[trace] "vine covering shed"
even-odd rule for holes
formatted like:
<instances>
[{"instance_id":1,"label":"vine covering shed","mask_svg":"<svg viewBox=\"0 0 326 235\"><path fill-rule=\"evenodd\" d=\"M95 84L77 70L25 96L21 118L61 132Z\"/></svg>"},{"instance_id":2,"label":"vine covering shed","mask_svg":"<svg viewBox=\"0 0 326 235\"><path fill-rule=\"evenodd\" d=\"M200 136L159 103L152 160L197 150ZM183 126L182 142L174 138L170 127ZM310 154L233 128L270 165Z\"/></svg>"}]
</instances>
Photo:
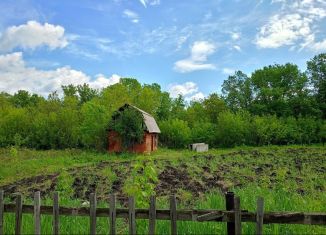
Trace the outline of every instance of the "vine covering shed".
<instances>
[{"instance_id":1,"label":"vine covering shed","mask_svg":"<svg viewBox=\"0 0 326 235\"><path fill-rule=\"evenodd\" d=\"M129 146L127 150L131 152L142 153L146 152L149 153L153 151L157 150L158 142L158 134L161 132L153 116L146 112L140 109L135 106L128 104L126 104L121 107L113 114L111 122L113 122L121 115L122 115L125 110L129 109L133 109L141 114L143 122L142 124L144 133L142 142L133 144L134 145ZM121 152L124 150L120 134L110 128L109 127L108 138L108 152Z\"/></svg>"}]
</instances>

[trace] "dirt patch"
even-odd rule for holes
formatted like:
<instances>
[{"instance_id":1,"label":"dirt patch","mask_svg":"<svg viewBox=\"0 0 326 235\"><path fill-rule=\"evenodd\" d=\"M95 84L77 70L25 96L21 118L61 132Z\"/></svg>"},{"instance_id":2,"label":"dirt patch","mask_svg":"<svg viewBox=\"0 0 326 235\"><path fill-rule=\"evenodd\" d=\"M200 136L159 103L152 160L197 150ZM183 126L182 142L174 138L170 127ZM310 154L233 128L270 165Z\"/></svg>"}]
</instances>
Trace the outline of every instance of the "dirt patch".
<instances>
[{"instance_id":1,"label":"dirt patch","mask_svg":"<svg viewBox=\"0 0 326 235\"><path fill-rule=\"evenodd\" d=\"M198 196L200 192L206 191L204 185L200 182L191 178L186 170L181 168L182 169L177 169L174 167L170 166L166 166L164 170L158 175L159 182L155 189L156 193L160 196L164 195L175 194L177 193L178 189L181 189L186 190L192 192L194 196Z\"/></svg>"},{"instance_id":2,"label":"dirt patch","mask_svg":"<svg viewBox=\"0 0 326 235\"><path fill-rule=\"evenodd\" d=\"M14 197L12 195L19 192L25 195L32 196L34 192L39 191L41 192L41 196L43 197L54 191L59 174L57 172L56 174L42 175L31 177L26 178L15 182L11 184L5 185L0 187L1 190L4 190L5 194L12 198Z\"/></svg>"},{"instance_id":3,"label":"dirt patch","mask_svg":"<svg viewBox=\"0 0 326 235\"><path fill-rule=\"evenodd\" d=\"M223 178L218 171L215 171L213 174L208 176L204 175L202 179L205 184L207 190L212 190L210 189L216 188L220 189L222 192L226 192L229 190L230 186L227 182L225 182Z\"/></svg>"}]
</instances>

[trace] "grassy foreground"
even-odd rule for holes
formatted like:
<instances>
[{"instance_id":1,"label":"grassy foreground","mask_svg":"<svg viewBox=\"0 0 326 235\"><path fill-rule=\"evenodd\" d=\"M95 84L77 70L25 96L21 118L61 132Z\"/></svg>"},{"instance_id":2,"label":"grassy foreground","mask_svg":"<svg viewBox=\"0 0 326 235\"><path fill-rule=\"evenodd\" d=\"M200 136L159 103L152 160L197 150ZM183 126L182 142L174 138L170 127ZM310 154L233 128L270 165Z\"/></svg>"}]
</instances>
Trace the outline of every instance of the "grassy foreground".
<instances>
[{"instance_id":1,"label":"grassy foreground","mask_svg":"<svg viewBox=\"0 0 326 235\"><path fill-rule=\"evenodd\" d=\"M11 201L10 193L21 191L25 196L25 203L31 203L32 193L39 189L42 193L42 204L51 205L51 196L53 191L59 190L61 197L60 205L73 206L79 206L86 200L91 191L96 191L100 201L99 206L107 207L106 201L107 195L111 192L116 192L121 199L126 196L124 186L132 174L133 163L153 159L158 175L155 191L158 197L158 208L168 208L167 196L172 193L176 193L179 203L177 208L224 209L225 205L223 193L227 190L233 190L241 199L241 207L250 211L256 210L256 196L263 196L265 200L265 211L285 211L326 212L326 196L325 192L326 178L326 149L320 146L304 147L300 146L282 147L272 146L258 148L244 147L232 149L211 150L207 153L199 154L188 151L176 151L163 149L151 155L112 155L87 152L78 150L52 151L19 150L15 152L5 149L0 150L0 187L7 192L7 201ZM290 225L264 225L264 232L268 234L326 234L326 228L322 226ZM226 232L224 223L208 223L178 222L178 233L183 234L222 234ZM89 218L68 217L61 216L61 233L89 233ZM23 215L23 233L33 233L33 220L31 215ZM42 216L42 232L51 233L53 219L49 216ZM6 233L13 233L14 223L14 215L6 214L4 227ZM108 229L107 219L99 217L97 229L98 233L107 233ZM169 234L169 222L159 221L156 231L161 234ZM147 233L147 221L137 220L137 229L140 234ZM127 221L119 219L117 228L120 234L127 233ZM254 233L254 224L248 223L243 223L243 233ZM120 206L124 206L126 201L120 200Z\"/></svg>"}]
</instances>

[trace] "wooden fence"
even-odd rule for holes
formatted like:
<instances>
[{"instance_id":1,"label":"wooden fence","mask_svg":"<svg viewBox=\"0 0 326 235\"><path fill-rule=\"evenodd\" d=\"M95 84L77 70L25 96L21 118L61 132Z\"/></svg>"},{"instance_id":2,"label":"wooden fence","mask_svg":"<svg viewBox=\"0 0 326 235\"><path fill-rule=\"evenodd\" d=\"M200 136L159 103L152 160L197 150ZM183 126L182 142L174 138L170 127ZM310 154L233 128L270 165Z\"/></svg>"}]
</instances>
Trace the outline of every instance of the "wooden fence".
<instances>
[{"instance_id":1,"label":"wooden fence","mask_svg":"<svg viewBox=\"0 0 326 235\"><path fill-rule=\"evenodd\" d=\"M156 200L153 195L150 199L150 205L149 209L135 209L135 197L129 197L128 202L128 208L116 208L116 199L115 195L110 195L109 200L109 208L97 208L96 193L91 193L89 203L89 207L73 208L63 207L59 207L59 194L55 192L53 198L53 206L41 206L40 192L36 192L34 196L34 205L23 205L22 201L22 197L19 193L16 198L16 203L8 204L4 204L4 192L0 190L0 235L3 235L4 213L15 213L15 234L21 234L22 220L22 214L34 214L34 230L35 234L41 234L41 215L53 215L53 234L59 234L60 230L59 215L74 216L88 216L90 220L90 234L96 234L96 217L108 217L109 234L116 234L116 218L123 218L128 219L129 227L129 234L136 234L136 219L149 219L149 234L155 234L156 220L171 220L171 234L177 234L177 221L214 222L227 222L227 234L241 234L241 222L248 222L256 223L256 234L263 234L263 224L275 223L288 224L326 225L326 213L283 212L274 212L264 213L264 202L263 198L258 198L257 203L257 212L250 212L246 210L241 210L239 197L235 197L232 192L226 193L226 210L178 210L175 196L170 197L170 209L156 209Z\"/></svg>"}]
</instances>

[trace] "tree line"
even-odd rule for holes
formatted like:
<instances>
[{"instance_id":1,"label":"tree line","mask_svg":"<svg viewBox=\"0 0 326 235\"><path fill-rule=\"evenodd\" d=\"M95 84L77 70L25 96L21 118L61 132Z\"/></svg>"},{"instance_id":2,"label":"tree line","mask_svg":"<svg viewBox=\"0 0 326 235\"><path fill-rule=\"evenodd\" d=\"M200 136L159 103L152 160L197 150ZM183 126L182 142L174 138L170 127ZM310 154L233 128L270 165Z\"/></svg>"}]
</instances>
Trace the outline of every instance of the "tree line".
<instances>
[{"instance_id":1,"label":"tree line","mask_svg":"<svg viewBox=\"0 0 326 235\"><path fill-rule=\"evenodd\" d=\"M151 114L156 118L162 132L159 138L161 145L173 148L182 148L193 142L207 142L213 147L230 147L240 145L250 145L255 146L273 144L279 145L292 144L307 144L324 142L326 138L326 53L317 55L307 62L307 71L300 71L297 65L291 63L270 65L256 70L249 76L241 71L237 71L226 79L222 86L222 94L213 93L201 100L186 102L184 97L171 98L168 92L162 91L160 86L156 83L150 84L140 84L136 79L124 78L118 83L99 90L91 89L88 84L62 86L63 95L59 96L57 91L51 93L47 98L21 90L12 95L4 92L0 93L0 147L18 146L39 149L48 149L81 148L103 150L107 147L107 131L112 114L120 107L126 103L130 103Z\"/></svg>"}]
</instances>

